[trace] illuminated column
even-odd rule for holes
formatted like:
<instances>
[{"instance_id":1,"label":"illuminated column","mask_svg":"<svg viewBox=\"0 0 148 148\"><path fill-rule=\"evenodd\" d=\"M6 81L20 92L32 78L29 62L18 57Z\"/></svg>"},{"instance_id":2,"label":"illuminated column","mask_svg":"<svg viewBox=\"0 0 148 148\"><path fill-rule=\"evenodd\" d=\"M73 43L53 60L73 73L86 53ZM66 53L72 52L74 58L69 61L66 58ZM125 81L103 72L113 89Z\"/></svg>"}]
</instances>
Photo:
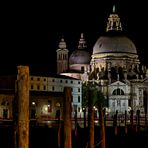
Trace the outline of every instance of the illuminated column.
<instances>
[{"instance_id":1,"label":"illuminated column","mask_svg":"<svg viewBox=\"0 0 148 148\"><path fill-rule=\"evenodd\" d=\"M18 95L18 147L21 148L29 148L29 67L27 66L19 66L17 67L18 71L17 79L18 89L17 87Z\"/></svg>"}]
</instances>

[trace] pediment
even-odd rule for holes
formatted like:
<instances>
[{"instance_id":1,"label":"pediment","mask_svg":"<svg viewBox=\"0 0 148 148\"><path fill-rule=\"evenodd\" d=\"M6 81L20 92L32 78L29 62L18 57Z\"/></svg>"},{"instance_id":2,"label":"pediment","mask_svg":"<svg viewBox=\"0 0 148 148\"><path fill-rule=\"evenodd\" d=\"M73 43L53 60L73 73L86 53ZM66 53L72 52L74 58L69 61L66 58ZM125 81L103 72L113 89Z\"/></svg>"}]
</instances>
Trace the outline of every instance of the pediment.
<instances>
[{"instance_id":1,"label":"pediment","mask_svg":"<svg viewBox=\"0 0 148 148\"><path fill-rule=\"evenodd\" d=\"M127 85L127 84L120 81L117 81L112 83L108 86L117 86L115 85L123 86Z\"/></svg>"}]
</instances>

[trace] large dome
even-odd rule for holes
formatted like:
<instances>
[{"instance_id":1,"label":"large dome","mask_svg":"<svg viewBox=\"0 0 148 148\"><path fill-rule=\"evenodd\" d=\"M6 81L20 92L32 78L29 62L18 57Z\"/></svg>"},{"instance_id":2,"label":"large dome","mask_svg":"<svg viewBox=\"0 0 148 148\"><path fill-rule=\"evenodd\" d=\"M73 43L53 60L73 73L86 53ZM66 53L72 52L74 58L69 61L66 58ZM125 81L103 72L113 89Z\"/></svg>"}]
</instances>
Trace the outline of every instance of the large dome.
<instances>
[{"instance_id":1,"label":"large dome","mask_svg":"<svg viewBox=\"0 0 148 148\"><path fill-rule=\"evenodd\" d=\"M137 52L136 48L134 44L128 37L122 35L112 34L108 34L110 35L105 35L100 37L95 44L93 50L93 54L108 53L126 53L137 54Z\"/></svg>"},{"instance_id":2,"label":"large dome","mask_svg":"<svg viewBox=\"0 0 148 148\"><path fill-rule=\"evenodd\" d=\"M69 61L69 63L70 65L75 64L89 64L91 59L91 57L90 53L84 50L75 50L75 52L74 50L70 56Z\"/></svg>"}]
</instances>

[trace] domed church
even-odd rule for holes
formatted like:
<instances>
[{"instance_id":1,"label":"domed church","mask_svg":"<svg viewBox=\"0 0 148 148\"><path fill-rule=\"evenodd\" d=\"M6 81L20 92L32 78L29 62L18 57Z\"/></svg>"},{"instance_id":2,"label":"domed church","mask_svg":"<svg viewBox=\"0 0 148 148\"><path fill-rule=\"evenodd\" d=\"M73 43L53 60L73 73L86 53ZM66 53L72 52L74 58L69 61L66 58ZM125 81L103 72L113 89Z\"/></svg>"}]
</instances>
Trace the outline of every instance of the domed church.
<instances>
[{"instance_id":1,"label":"domed church","mask_svg":"<svg viewBox=\"0 0 148 148\"><path fill-rule=\"evenodd\" d=\"M92 56L87 50L86 42L84 38L84 34L82 33L79 41L78 48L72 52L70 56L68 55L69 51L66 47L66 43L63 38L61 40L59 44L59 49L57 49L57 73L59 74L68 76L82 80L83 82L90 81L95 81L101 91L104 95L107 101L108 106L108 111L113 115L117 110L119 114L124 114L126 110L128 113L132 109L135 114L138 109L142 115L143 114L148 113L148 71L146 67L140 63L135 45L131 39L124 35L122 28L122 26L119 15L115 12L115 7L113 7L112 13L109 15L107 23L106 32L101 36L97 40L95 44L92 49Z\"/></svg>"},{"instance_id":2,"label":"domed church","mask_svg":"<svg viewBox=\"0 0 148 148\"><path fill-rule=\"evenodd\" d=\"M59 42L59 49L57 49L57 73L63 75L69 76L74 78L81 79L82 77L83 72L84 74L84 69L88 69L90 67L91 55L87 50L86 41L85 41L83 33L82 32L79 42L78 48L72 52L69 58L68 57L68 49L66 49L66 43L62 37L60 44Z\"/></svg>"}]
</instances>

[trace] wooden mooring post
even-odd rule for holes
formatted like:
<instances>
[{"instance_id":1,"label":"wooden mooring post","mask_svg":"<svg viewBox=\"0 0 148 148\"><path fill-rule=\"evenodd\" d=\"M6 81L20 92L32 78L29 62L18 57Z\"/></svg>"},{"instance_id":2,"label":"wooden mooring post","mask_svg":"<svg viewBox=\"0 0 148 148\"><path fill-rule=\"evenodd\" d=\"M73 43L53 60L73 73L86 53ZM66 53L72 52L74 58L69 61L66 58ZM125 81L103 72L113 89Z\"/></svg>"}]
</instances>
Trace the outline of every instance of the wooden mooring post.
<instances>
[{"instance_id":1,"label":"wooden mooring post","mask_svg":"<svg viewBox=\"0 0 148 148\"><path fill-rule=\"evenodd\" d=\"M65 87L64 90L64 101L63 112L64 128L64 148L72 148L72 122L71 117L72 109L71 105L72 95L72 88L70 87Z\"/></svg>"},{"instance_id":2,"label":"wooden mooring post","mask_svg":"<svg viewBox=\"0 0 148 148\"><path fill-rule=\"evenodd\" d=\"M29 148L29 67L27 66L18 66L17 69L18 69L17 82L17 88L18 110L18 122L17 120L18 126L17 124L18 132L18 148Z\"/></svg>"}]
</instances>

